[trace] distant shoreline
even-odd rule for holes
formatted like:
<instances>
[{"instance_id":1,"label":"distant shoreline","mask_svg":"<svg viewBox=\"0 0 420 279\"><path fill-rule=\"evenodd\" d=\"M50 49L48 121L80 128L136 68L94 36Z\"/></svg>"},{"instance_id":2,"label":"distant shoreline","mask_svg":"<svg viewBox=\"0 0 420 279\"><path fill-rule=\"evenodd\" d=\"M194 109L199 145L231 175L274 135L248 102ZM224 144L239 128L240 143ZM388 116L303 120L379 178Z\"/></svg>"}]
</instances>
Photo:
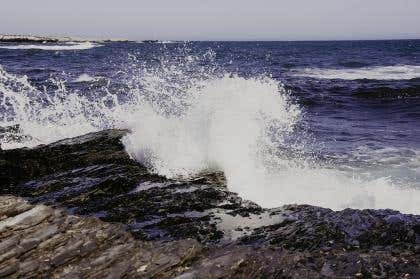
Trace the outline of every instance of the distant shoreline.
<instances>
[{"instance_id":1,"label":"distant shoreline","mask_svg":"<svg viewBox=\"0 0 420 279\"><path fill-rule=\"evenodd\" d=\"M112 42L137 42L152 43L162 41L160 40L151 39L137 40L120 38L108 39L88 38L65 36L49 36L33 35L11 34L0 34L0 43L4 42L27 43L54 43L83 42L95 42L99 43ZM371 41L405 41L420 40L420 37L416 38L374 39L328 39L290 40L286 39L282 40L266 40L262 39L256 40L188 40L176 40L174 41L205 42L348 42Z\"/></svg>"},{"instance_id":2,"label":"distant shoreline","mask_svg":"<svg viewBox=\"0 0 420 279\"><path fill-rule=\"evenodd\" d=\"M31 43L57 43L80 42L100 42L98 43L105 42L130 42L133 40L123 39L101 39L81 38L65 36L49 36L27 35L14 35L6 34L4 35L0 35L0 42L8 42Z\"/></svg>"}]
</instances>

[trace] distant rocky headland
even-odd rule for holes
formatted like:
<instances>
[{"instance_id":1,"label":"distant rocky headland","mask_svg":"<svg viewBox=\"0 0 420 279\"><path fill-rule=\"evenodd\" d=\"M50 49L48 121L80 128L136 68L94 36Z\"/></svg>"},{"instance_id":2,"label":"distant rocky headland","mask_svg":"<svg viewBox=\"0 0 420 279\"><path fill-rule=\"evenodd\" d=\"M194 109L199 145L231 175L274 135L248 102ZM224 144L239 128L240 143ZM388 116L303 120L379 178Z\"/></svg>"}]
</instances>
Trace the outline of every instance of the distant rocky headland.
<instances>
[{"instance_id":1,"label":"distant rocky headland","mask_svg":"<svg viewBox=\"0 0 420 279\"><path fill-rule=\"evenodd\" d=\"M88 41L93 42L128 42L131 40L123 39L105 39L83 38L78 37L60 36L49 36L27 35L21 35L7 34L1 35L0 33L0 42L10 42L33 43L56 43L79 42L84 42Z\"/></svg>"}]
</instances>

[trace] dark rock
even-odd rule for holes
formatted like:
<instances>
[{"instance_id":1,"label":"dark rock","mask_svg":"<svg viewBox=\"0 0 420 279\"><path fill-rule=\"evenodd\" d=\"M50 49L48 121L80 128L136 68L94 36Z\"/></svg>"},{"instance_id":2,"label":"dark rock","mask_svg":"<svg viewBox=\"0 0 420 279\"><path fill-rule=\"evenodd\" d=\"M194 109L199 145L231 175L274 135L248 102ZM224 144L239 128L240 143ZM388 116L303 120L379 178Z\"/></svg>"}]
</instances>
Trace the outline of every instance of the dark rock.
<instances>
[{"instance_id":1,"label":"dark rock","mask_svg":"<svg viewBox=\"0 0 420 279\"><path fill-rule=\"evenodd\" d=\"M107 130L30 149L0 150L0 194L23 196L34 205L19 200L12 202L4 197L0 201L0 273L27 276L37 276L41 273L71 277L93 276L166 277L194 278L245 277L259 278L276 277L309 278L332 277L403 277L414 278L420 276L420 263L418 249L420 242L420 216L404 214L391 210L357 210L349 209L338 211L307 205L289 205L274 209L265 209L250 201L245 201L227 189L225 177L221 172L205 173L188 180L173 180L151 173L127 154L120 140L129 130ZM110 221L122 225L109 225ZM87 216L77 217L72 214ZM67 211L54 209L58 207Z\"/></svg>"},{"instance_id":2,"label":"dark rock","mask_svg":"<svg viewBox=\"0 0 420 279\"><path fill-rule=\"evenodd\" d=\"M202 241L214 241L223 237L224 231L216 225L222 221L213 215L215 210L228 214L245 216L254 213L262 212L262 208L253 203L240 199L237 194L228 191L222 173L204 173L199 177L186 181L174 181L148 172L146 168L130 158L119 140L129 131L125 130L107 130L57 142L49 145L28 149L5 150L0 152L0 159L3 164L0 174L0 179L6 183L0 192L6 194L13 194L29 198L32 202L64 206L72 213L96 215L105 221L120 222L126 224L137 237L144 239L173 239L193 237Z\"/></svg>"},{"instance_id":3,"label":"dark rock","mask_svg":"<svg viewBox=\"0 0 420 279\"><path fill-rule=\"evenodd\" d=\"M60 39L59 37L51 37L41 36L21 35L0 35L0 42L24 42L28 43L39 42L53 42L66 41L70 41L70 38L64 37Z\"/></svg>"},{"instance_id":4,"label":"dark rock","mask_svg":"<svg viewBox=\"0 0 420 279\"><path fill-rule=\"evenodd\" d=\"M0 33L0 42L12 43L61 43L80 42L84 42L91 41L103 43L106 42L135 42L125 39L90 39L73 37L63 36L49 36L29 35L25 35L5 34L1 35Z\"/></svg>"}]
</instances>

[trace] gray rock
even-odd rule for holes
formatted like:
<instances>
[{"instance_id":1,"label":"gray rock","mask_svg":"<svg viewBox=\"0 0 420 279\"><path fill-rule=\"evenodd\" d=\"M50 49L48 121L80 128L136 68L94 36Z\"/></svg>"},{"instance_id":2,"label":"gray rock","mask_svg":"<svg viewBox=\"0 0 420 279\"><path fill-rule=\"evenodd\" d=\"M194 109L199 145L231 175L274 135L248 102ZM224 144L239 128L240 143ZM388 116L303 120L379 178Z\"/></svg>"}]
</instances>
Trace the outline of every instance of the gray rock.
<instances>
[{"instance_id":1,"label":"gray rock","mask_svg":"<svg viewBox=\"0 0 420 279\"><path fill-rule=\"evenodd\" d=\"M31 216L38 221L29 226L22 226L22 222L15 222L16 218L26 220L18 215L9 217L4 220L8 225L4 227L0 237L2 251L6 251L0 259L0 276L55 277L68 277L73 279L75 275L82 277L106 277L115 278L127 276L134 277L169 276L173 270L196 257L201 251L201 246L196 240L188 239L163 243L147 243L136 240L120 225L105 223L94 217L81 217L68 215L60 210L44 206L36 206L20 215ZM2 204L20 204L25 203L22 199L9 196L0 196L0 211ZM63 214L49 215L51 219L45 218L45 212L59 211ZM6 230L14 231L14 234L6 234Z\"/></svg>"}]
</instances>

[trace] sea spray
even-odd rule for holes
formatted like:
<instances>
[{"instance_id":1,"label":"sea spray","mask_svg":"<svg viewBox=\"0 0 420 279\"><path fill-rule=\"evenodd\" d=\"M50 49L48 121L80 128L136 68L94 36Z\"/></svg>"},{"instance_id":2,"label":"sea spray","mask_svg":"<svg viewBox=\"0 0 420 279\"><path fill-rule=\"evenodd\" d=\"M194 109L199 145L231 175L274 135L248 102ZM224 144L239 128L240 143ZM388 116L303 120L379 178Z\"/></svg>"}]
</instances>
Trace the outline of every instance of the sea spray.
<instances>
[{"instance_id":1,"label":"sea spray","mask_svg":"<svg viewBox=\"0 0 420 279\"><path fill-rule=\"evenodd\" d=\"M65 138L77 136L109 127L113 127L115 119L113 115L120 106L114 106L112 109L106 105L112 102L117 102L115 96L109 95L98 98L93 101L76 91L69 91L66 86L66 81L52 78L48 80L49 86L53 89L49 91L45 88L37 88L31 85L31 84L26 76L18 76L8 73L0 66L0 126L19 125L23 134L31 136L22 141L10 141L5 138L1 143L3 148L16 148L24 146L31 147L41 144L47 144Z\"/></svg>"},{"instance_id":2,"label":"sea spray","mask_svg":"<svg viewBox=\"0 0 420 279\"><path fill-rule=\"evenodd\" d=\"M150 166L158 173L171 177L192 175L208 168L219 168L225 171L227 176L232 172L246 173L250 175L247 179L258 176L254 172L260 169L266 169L263 162L268 161L270 147L276 142L280 142L285 135L293 131L294 125L299 117L299 107L291 104L281 84L270 79L247 79L232 75L226 75L222 77L207 81L205 85L189 90L192 95L189 110L182 116L164 116L150 108L139 111L136 117L137 121L129 126L134 132L125 139L127 150L143 163ZM275 142L268 139L271 135ZM276 128L276 134L271 133Z\"/></svg>"},{"instance_id":3,"label":"sea spray","mask_svg":"<svg viewBox=\"0 0 420 279\"><path fill-rule=\"evenodd\" d=\"M418 201L418 189L398 189L385 177L372 180L363 180L343 171L331 167L322 167L308 158L297 156L290 156L287 152L300 152L290 146L284 154L278 150L284 146L284 139L295 132L296 126L301 117L301 109L292 102L281 84L271 79L247 79L236 76L225 75L224 77L209 81L194 94L200 96L192 103L188 112L181 116L163 116L150 107L138 113L135 121L129 125L133 132L123 140L127 151L153 171L171 178L188 177L210 169L222 170L226 176L229 189L238 193L243 197L254 201L266 207L274 207L284 204L295 203L316 205L338 209L349 207L358 208L396 208L405 212L419 212Z\"/></svg>"},{"instance_id":4,"label":"sea spray","mask_svg":"<svg viewBox=\"0 0 420 279\"><path fill-rule=\"evenodd\" d=\"M126 149L135 159L149 167L151 171L170 177L190 178L203 170L222 170L226 175L229 189L266 207L274 207L290 203L304 203L339 209L347 207L362 208L392 208L411 213L419 213L419 191L407 185L404 189L395 186L389 177L363 178L353 172L343 171L343 166L318 161L304 152L312 147L300 139L306 132L301 130L301 123L304 119L303 108L297 106L281 83L269 77L243 77L221 71L217 68L199 65L213 65L214 53L210 51L201 57L187 55L176 59L164 57L152 66L144 64L133 55L127 64L121 65L115 75L125 86L123 91L113 92L108 82L97 92L82 92L68 88L66 79L53 77L48 81L50 89L34 87L25 76L19 77L0 69L1 126L20 124L24 134L31 135L32 139L22 142L2 142L2 148L9 148L49 143L57 140L107 128L130 128L132 133L123 139Z\"/></svg>"}]
</instances>

